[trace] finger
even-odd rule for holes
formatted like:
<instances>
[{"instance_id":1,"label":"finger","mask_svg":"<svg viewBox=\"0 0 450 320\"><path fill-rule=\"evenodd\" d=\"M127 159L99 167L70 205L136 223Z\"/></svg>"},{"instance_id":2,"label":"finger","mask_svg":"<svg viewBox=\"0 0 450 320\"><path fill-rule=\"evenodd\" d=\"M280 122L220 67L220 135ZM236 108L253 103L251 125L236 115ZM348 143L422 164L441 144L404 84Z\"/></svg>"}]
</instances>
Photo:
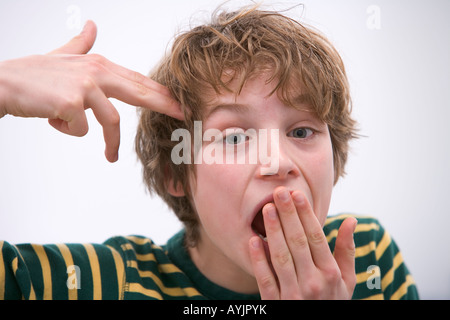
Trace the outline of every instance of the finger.
<instances>
[{"instance_id":1,"label":"finger","mask_svg":"<svg viewBox=\"0 0 450 320\"><path fill-rule=\"evenodd\" d=\"M108 97L112 97L131 105L142 107L157 112L162 113L177 119L182 120L185 118L180 103L171 97L165 94L166 87L160 86L164 88L156 87L150 88L140 83L124 80L122 77L120 82L116 81L110 83L107 89L104 90L108 93Z\"/></svg>"},{"instance_id":2,"label":"finger","mask_svg":"<svg viewBox=\"0 0 450 320\"><path fill-rule=\"evenodd\" d=\"M298 290L298 279L292 255L286 241L281 224L278 217L277 210L272 202L263 207L263 213L264 223L270 254L270 259L278 280L281 293L281 296L293 296L297 294Z\"/></svg>"},{"instance_id":3,"label":"finger","mask_svg":"<svg viewBox=\"0 0 450 320\"><path fill-rule=\"evenodd\" d=\"M106 97L112 97L131 105L143 107L157 112L165 114L180 120L184 120L184 115L179 102L172 97L168 88L137 72L125 68L113 63L102 56L95 55L97 61L102 67L102 76L97 80L100 87L105 93Z\"/></svg>"},{"instance_id":4,"label":"finger","mask_svg":"<svg viewBox=\"0 0 450 320\"><path fill-rule=\"evenodd\" d=\"M120 116L116 109L99 88L96 88L90 91L85 104L92 107L91 108L97 120L101 125L103 129L103 133L105 144L105 155L108 161L113 162L118 161L118 153L120 142Z\"/></svg>"},{"instance_id":5,"label":"finger","mask_svg":"<svg viewBox=\"0 0 450 320\"><path fill-rule=\"evenodd\" d=\"M299 278L311 276L314 271L315 267L311 254L307 237L299 217L299 215L288 190L283 187L279 187L274 192L274 199L277 209L283 230L284 236L292 256L293 256L297 274Z\"/></svg>"},{"instance_id":6,"label":"finger","mask_svg":"<svg viewBox=\"0 0 450 320\"><path fill-rule=\"evenodd\" d=\"M268 262L263 246L262 240L258 237L252 237L249 242L250 257L252 264L254 273L258 286L260 293L261 299L266 300L272 300L280 298L279 290L275 276L273 274Z\"/></svg>"},{"instance_id":7,"label":"finger","mask_svg":"<svg viewBox=\"0 0 450 320\"><path fill-rule=\"evenodd\" d=\"M171 94L168 88L164 86L144 75L140 73L126 68L111 61L107 59L102 57L103 58L100 62L104 64L106 68L110 70L120 76L126 79L143 85L150 89L153 89L171 98Z\"/></svg>"},{"instance_id":8,"label":"finger","mask_svg":"<svg viewBox=\"0 0 450 320\"><path fill-rule=\"evenodd\" d=\"M97 27L93 21L88 20L85 25L81 33L73 38L67 43L61 47L50 52L49 54L85 54L90 51L95 41L97 33Z\"/></svg>"},{"instance_id":9,"label":"finger","mask_svg":"<svg viewBox=\"0 0 450 320\"><path fill-rule=\"evenodd\" d=\"M339 229L336 241L334 255L336 261L339 267L344 281L346 285L349 290L353 291L354 287L356 283L355 264L355 246L353 236L357 223L357 219L351 217L344 220Z\"/></svg>"},{"instance_id":10,"label":"finger","mask_svg":"<svg viewBox=\"0 0 450 320\"><path fill-rule=\"evenodd\" d=\"M96 81L107 97L112 97L120 100L128 104L139 106L150 109L157 112L163 113L178 119L183 120L184 116L180 103L173 98L169 89L165 86L135 71L126 68L114 63L100 55L95 54L85 55L89 62L91 67L95 67L94 74Z\"/></svg>"},{"instance_id":11,"label":"finger","mask_svg":"<svg viewBox=\"0 0 450 320\"><path fill-rule=\"evenodd\" d=\"M292 194L293 201L298 213L307 238L312 258L316 267L320 269L328 269L337 266L330 249L322 227L317 218L309 202L303 193L299 191L294 191Z\"/></svg>"},{"instance_id":12,"label":"finger","mask_svg":"<svg viewBox=\"0 0 450 320\"><path fill-rule=\"evenodd\" d=\"M81 110L74 110L69 114L62 114L60 118L52 119L48 119L49 124L56 129L61 132L69 135L76 136L80 137L85 135L88 131L88 124L85 112Z\"/></svg>"}]
</instances>

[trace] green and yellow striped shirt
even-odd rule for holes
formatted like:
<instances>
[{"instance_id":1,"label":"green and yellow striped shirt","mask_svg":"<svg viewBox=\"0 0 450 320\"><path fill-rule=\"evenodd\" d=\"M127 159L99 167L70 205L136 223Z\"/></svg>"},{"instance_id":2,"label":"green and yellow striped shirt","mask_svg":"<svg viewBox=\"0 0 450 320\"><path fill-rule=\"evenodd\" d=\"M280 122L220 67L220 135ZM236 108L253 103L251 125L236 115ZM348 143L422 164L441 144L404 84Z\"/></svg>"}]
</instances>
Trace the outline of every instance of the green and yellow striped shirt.
<instances>
[{"instance_id":1,"label":"green and yellow striped shirt","mask_svg":"<svg viewBox=\"0 0 450 320\"><path fill-rule=\"evenodd\" d=\"M114 237L101 244L62 244L40 245L30 244L12 245L6 242L0 242L0 299L159 299L219 299L223 300L238 299L260 299L259 295L249 295L233 292L215 284L202 275L191 260L184 246L184 231L180 231L163 246L156 245L150 239L138 236ZM354 237L356 248L356 267L357 284L353 295L353 299L418 299L418 294L413 280L395 243L376 219L357 216L358 222ZM342 222L348 215L338 215L327 219L324 228L331 250L333 251L338 229Z\"/></svg>"}]
</instances>

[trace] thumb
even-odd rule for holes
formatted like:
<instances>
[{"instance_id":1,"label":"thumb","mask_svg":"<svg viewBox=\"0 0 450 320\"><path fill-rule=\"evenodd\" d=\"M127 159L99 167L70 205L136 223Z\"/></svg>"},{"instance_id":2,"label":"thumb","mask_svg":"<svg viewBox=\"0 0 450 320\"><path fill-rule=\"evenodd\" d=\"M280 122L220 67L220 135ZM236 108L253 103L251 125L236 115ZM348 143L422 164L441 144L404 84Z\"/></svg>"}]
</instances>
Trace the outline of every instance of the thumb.
<instances>
[{"instance_id":1,"label":"thumb","mask_svg":"<svg viewBox=\"0 0 450 320\"><path fill-rule=\"evenodd\" d=\"M353 292L353 289L356 284L355 263L355 246L353 236L358 221L352 217L344 220L339 229L336 241L334 255L336 261L341 271L342 277L346 284L347 288Z\"/></svg>"},{"instance_id":2,"label":"thumb","mask_svg":"<svg viewBox=\"0 0 450 320\"><path fill-rule=\"evenodd\" d=\"M49 54L86 54L92 47L95 41L97 33L97 28L94 22L90 20L88 20L80 34L71 39L71 40L61 47L50 52Z\"/></svg>"}]
</instances>

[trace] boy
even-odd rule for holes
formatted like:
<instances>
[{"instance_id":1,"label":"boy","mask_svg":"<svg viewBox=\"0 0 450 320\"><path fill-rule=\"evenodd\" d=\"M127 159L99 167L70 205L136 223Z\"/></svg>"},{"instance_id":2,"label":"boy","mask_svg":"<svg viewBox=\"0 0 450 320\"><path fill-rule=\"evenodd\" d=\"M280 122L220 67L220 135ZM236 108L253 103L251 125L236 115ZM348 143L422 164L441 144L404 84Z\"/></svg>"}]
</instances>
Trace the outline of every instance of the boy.
<instances>
[{"instance_id":1,"label":"boy","mask_svg":"<svg viewBox=\"0 0 450 320\"><path fill-rule=\"evenodd\" d=\"M100 245L19 245L2 244L2 268L0 272L0 298L17 298L198 299L417 299L416 287L395 244L375 219L343 215L327 218L332 188L344 173L349 141L356 136L355 123L350 114L350 97L344 66L333 46L319 33L277 13L246 8L236 12L216 12L210 24L200 26L177 37L170 53L151 74L150 78L168 88L168 92L182 105L183 117L173 110L174 103L166 103L171 110L165 112L178 119L157 112L158 108L142 109L136 139L136 150L143 165L144 179L150 189L162 197L186 227L160 248L145 237L114 237ZM181 139L173 134L181 129L190 134ZM107 145L107 158L115 161L114 151ZM195 141L200 122L202 141ZM266 162L263 154L271 156Z\"/></svg>"}]
</instances>

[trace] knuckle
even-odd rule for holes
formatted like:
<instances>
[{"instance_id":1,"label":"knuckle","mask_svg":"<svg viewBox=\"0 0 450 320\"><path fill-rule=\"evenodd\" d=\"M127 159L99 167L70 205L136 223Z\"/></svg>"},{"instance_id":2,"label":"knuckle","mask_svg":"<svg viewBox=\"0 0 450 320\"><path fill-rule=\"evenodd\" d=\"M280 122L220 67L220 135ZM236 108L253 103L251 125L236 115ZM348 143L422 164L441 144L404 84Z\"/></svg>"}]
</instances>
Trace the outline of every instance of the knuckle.
<instances>
[{"instance_id":1,"label":"knuckle","mask_svg":"<svg viewBox=\"0 0 450 320\"><path fill-rule=\"evenodd\" d=\"M135 82L143 84L146 79L146 77L140 73L135 71L130 71L131 73L131 79Z\"/></svg>"},{"instance_id":2,"label":"knuckle","mask_svg":"<svg viewBox=\"0 0 450 320\"><path fill-rule=\"evenodd\" d=\"M151 94L151 90L143 84L139 82L134 82L138 98L142 101L141 102L145 101L146 98Z\"/></svg>"},{"instance_id":3,"label":"knuckle","mask_svg":"<svg viewBox=\"0 0 450 320\"><path fill-rule=\"evenodd\" d=\"M81 83L82 91L86 93L91 91L95 89L96 88L96 84L93 78L89 76L86 76L82 79Z\"/></svg>"},{"instance_id":4,"label":"knuckle","mask_svg":"<svg viewBox=\"0 0 450 320\"><path fill-rule=\"evenodd\" d=\"M86 63L86 67L85 67L88 74L95 76L104 71L105 67L104 68L103 62L104 58L102 56L94 54L89 54L91 55L87 55L88 59Z\"/></svg>"},{"instance_id":5,"label":"knuckle","mask_svg":"<svg viewBox=\"0 0 450 320\"><path fill-rule=\"evenodd\" d=\"M281 267L287 266L288 264L292 262L292 257L289 251L288 251L282 250L284 251L279 251L274 254L274 262L278 264Z\"/></svg>"},{"instance_id":6,"label":"knuckle","mask_svg":"<svg viewBox=\"0 0 450 320\"><path fill-rule=\"evenodd\" d=\"M355 259L356 255L355 247L351 247L353 248L346 248L345 250L348 257L352 259Z\"/></svg>"},{"instance_id":7,"label":"knuckle","mask_svg":"<svg viewBox=\"0 0 450 320\"><path fill-rule=\"evenodd\" d=\"M111 122L115 125L119 125L120 123L120 116L118 112L116 111L114 112L113 113L113 114L111 118Z\"/></svg>"},{"instance_id":8,"label":"knuckle","mask_svg":"<svg viewBox=\"0 0 450 320\"><path fill-rule=\"evenodd\" d=\"M85 136L88 133L89 127L84 115L84 101L83 96L77 94L64 96L59 100L57 106L54 110L53 118L63 120L66 124L69 127L65 129L65 132L71 135L79 137Z\"/></svg>"},{"instance_id":9,"label":"knuckle","mask_svg":"<svg viewBox=\"0 0 450 320\"><path fill-rule=\"evenodd\" d=\"M308 235L308 239L311 244L321 244L325 239L326 241L324 234L322 230L319 230L312 232Z\"/></svg>"},{"instance_id":10,"label":"knuckle","mask_svg":"<svg viewBox=\"0 0 450 320\"><path fill-rule=\"evenodd\" d=\"M114 111L110 114L109 118L109 122L112 126L117 127L120 125L120 116L116 109L114 109Z\"/></svg>"},{"instance_id":11,"label":"knuckle","mask_svg":"<svg viewBox=\"0 0 450 320\"><path fill-rule=\"evenodd\" d=\"M73 113L74 110L84 109L84 100L82 96L77 94L73 94L75 95L69 95L61 98L63 99L58 103L58 109L57 107L55 118L61 118L65 115L68 114Z\"/></svg>"},{"instance_id":12,"label":"knuckle","mask_svg":"<svg viewBox=\"0 0 450 320\"><path fill-rule=\"evenodd\" d=\"M306 289L305 287L306 295L306 296L310 298L311 299L318 299L321 297L322 291L322 286L319 281L315 280L310 280L307 284Z\"/></svg>"},{"instance_id":13,"label":"knuckle","mask_svg":"<svg viewBox=\"0 0 450 320\"><path fill-rule=\"evenodd\" d=\"M337 268L330 268L324 271L324 276L327 283L334 284L338 283L341 279L341 273L339 269Z\"/></svg>"},{"instance_id":14,"label":"knuckle","mask_svg":"<svg viewBox=\"0 0 450 320\"><path fill-rule=\"evenodd\" d=\"M105 58L101 55L93 53L92 54L86 55L89 59L91 61L95 62L97 64L102 64L104 62Z\"/></svg>"},{"instance_id":15,"label":"knuckle","mask_svg":"<svg viewBox=\"0 0 450 320\"><path fill-rule=\"evenodd\" d=\"M300 233L296 233L296 234L290 237L289 239L290 243L294 248L295 249L302 249L308 247L308 240L306 236L304 234Z\"/></svg>"},{"instance_id":16,"label":"knuckle","mask_svg":"<svg viewBox=\"0 0 450 320\"><path fill-rule=\"evenodd\" d=\"M259 284L261 288L267 291L267 290L271 290L276 284L272 276L268 275L266 276L265 276L260 279L259 280Z\"/></svg>"}]
</instances>

